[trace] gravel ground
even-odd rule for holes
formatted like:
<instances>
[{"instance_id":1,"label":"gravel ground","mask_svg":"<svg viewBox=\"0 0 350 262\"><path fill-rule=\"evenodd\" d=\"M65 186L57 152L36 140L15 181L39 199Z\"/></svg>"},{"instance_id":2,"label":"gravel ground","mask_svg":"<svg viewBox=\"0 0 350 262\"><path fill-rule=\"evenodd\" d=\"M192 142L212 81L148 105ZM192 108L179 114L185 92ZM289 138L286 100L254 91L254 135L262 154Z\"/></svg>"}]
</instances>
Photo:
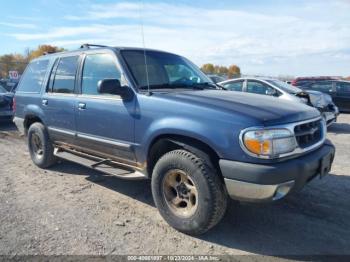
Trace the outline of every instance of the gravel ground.
<instances>
[{"instance_id":1,"label":"gravel ground","mask_svg":"<svg viewBox=\"0 0 350 262\"><path fill-rule=\"evenodd\" d=\"M331 174L323 179L315 179L301 192L281 202L267 205L238 205L234 202L230 203L227 214L219 225L203 236L193 237L182 234L174 230L163 221L153 203L149 181L127 181L105 176L102 181L95 181L95 176L100 174L92 170L65 161L48 170L41 170L32 164L23 138L20 138L12 125L4 123L0 124L0 254L5 255L64 255L151 254L204 254L208 255L257 254L283 258L292 255L350 254L350 115L341 115L338 122L331 127L328 136L336 146L337 151L334 165Z\"/></svg>"}]
</instances>

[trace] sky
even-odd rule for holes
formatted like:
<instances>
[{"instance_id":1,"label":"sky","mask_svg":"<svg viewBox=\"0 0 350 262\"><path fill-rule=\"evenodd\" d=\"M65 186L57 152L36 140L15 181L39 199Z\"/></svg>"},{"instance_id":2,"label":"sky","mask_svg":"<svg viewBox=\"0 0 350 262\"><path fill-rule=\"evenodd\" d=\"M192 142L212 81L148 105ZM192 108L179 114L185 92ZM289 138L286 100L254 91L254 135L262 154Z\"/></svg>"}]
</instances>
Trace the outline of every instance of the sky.
<instances>
[{"instance_id":1,"label":"sky","mask_svg":"<svg viewBox=\"0 0 350 262\"><path fill-rule=\"evenodd\" d=\"M105 45L143 47L142 30L144 34L145 47L173 52L187 57L199 66L205 63L213 63L227 66L233 64L239 65L243 74L279 76L283 75L296 76L326 75L341 76L350 76L350 0L225 0L221 1L197 0L186 1L182 0L155 1L151 0L124 1L98 0L45 0L17 1L1 0L0 37L0 54L13 52L24 53L25 48L34 48L41 44L50 44L74 50L84 43L103 44Z\"/></svg>"}]
</instances>

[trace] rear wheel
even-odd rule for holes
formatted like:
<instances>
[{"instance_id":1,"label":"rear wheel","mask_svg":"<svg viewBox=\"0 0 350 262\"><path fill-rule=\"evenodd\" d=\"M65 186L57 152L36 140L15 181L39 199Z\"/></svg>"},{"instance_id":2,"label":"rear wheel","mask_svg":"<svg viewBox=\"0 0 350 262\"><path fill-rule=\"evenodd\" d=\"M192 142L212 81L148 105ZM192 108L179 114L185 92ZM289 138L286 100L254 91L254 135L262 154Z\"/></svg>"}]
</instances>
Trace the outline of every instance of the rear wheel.
<instances>
[{"instance_id":1,"label":"rear wheel","mask_svg":"<svg viewBox=\"0 0 350 262\"><path fill-rule=\"evenodd\" d=\"M51 166L57 162L56 158L54 155L54 149L52 144L49 138L47 131L42 123L38 122L33 124L29 127L27 140L28 142L28 146L31 158L34 163L38 166L42 168L47 168Z\"/></svg>"},{"instance_id":2,"label":"rear wheel","mask_svg":"<svg viewBox=\"0 0 350 262\"><path fill-rule=\"evenodd\" d=\"M218 175L210 163L188 151L184 150L174 150L162 156L155 166L152 177L152 191L154 200L159 211L163 217L171 226L180 231L189 234L202 234L217 224L221 219L226 211L227 201L227 195L223 184Z\"/></svg>"}]
</instances>

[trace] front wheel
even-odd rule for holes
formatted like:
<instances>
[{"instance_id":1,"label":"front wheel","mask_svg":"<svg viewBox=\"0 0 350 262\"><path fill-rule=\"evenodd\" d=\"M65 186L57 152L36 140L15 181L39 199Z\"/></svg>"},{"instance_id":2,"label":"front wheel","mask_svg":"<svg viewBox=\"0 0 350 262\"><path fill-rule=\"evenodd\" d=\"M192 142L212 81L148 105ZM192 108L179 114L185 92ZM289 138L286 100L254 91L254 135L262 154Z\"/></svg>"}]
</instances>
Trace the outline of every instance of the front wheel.
<instances>
[{"instance_id":1,"label":"front wheel","mask_svg":"<svg viewBox=\"0 0 350 262\"><path fill-rule=\"evenodd\" d=\"M227 195L222 182L212 166L203 159L185 150L174 150L162 156L155 166L152 177L152 192L155 203L161 215L171 226L180 231L189 234L195 235L204 233L217 224L221 219L226 211L227 201Z\"/></svg>"}]
</instances>

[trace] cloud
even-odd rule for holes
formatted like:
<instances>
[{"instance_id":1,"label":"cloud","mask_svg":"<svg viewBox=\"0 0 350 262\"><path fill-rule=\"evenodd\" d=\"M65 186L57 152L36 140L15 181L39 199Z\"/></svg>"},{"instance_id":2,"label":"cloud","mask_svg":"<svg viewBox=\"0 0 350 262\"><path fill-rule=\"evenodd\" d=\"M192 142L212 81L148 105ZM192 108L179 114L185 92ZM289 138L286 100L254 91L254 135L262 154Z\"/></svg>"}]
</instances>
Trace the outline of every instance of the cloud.
<instances>
[{"instance_id":1,"label":"cloud","mask_svg":"<svg viewBox=\"0 0 350 262\"><path fill-rule=\"evenodd\" d=\"M289 70L288 61L304 61L307 57L314 60L316 56L326 60L336 58L342 61L349 56L350 36L350 22L347 18L350 10L350 5L345 1L308 1L303 4L295 5L289 10L281 10L271 9L264 12L232 8L198 7L182 4L157 2L141 4L129 2L122 2L110 4L95 4L83 9L82 13L69 14L64 17L65 23L73 25L52 27L45 31L39 31L24 33L12 33L11 36L20 41L41 41L50 42L65 46L72 47L85 42L89 42L125 46L142 46L141 25L141 18L144 24L146 46L171 51L189 57L199 64L209 62L224 64L238 63L249 70L268 70L273 63L282 67L278 70Z\"/></svg>"},{"instance_id":2,"label":"cloud","mask_svg":"<svg viewBox=\"0 0 350 262\"><path fill-rule=\"evenodd\" d=\"M0 25L3 26L15 28L20 29L33 29L37 28L37 26L33 24L27 23L16 23L4 22L0 22Z\"/></svg>"}]
</instances>

